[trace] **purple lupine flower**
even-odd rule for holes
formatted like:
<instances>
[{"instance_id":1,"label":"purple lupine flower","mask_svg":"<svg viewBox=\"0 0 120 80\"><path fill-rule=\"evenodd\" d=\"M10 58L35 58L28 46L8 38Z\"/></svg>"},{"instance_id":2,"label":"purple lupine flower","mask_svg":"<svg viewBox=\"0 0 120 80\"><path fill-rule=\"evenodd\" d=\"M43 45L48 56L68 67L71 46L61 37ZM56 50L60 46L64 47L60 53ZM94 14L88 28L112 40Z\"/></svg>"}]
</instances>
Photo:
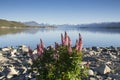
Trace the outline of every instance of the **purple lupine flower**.
<instances>
[{"instance_id":1,"label":"purple lupine flower","mask_svg":"<svg viewBox=\"0 0 120 80\"><path fill-rule=\"evenodd\" d=\"M70 37L68 35L68 46L72 46L72 43Z\"/></svg>"},{"instance_id":2,"label":"purple lupine flower","mask_svg":"<svg viewBox=\"0 0 120 80\"><path fill-rule=\"evenodd\" d=\"M82 51L82 38L80 32L79 35L79 42L77 39L76 42L75 47L78 52Z\"/></svg>"},{"instance_id":3,"label":"purple lupine flower","mask_svg":"<svg viewBox=\"0 0 120 80\"><path fill-rule=\"evenodd\" d=\"M42 55L43 51L42 47L40 46L42 45L37 45L37 53L39 57Z\"/></svg>"},{"instance_id":4,"label":"purple lupine flower","mask_svg":"<svg viewBox=\"0 0 120 80\"><path fill-rule=\"evenodd\" d=\"M78 51L82 51L82 44L83 46L82 41L82 37L80 33L79 34L79 46Z\"/></svg>"},{"instance_id":5,"label":"purple lupine flower","mask_svg":"<svg viewBox=\"0 0 120 80\"><path fill-rule=\"evenodd\" d=\"M65 31L65 36L64 34L65 38L64 37L65 40L65 45L68 46L69 37Z\"/></svg>"},{"instance_id":6,"label":"purple lupine flower","mask_svg":"<svg viewBox=\"0 0 120 80\"><path fill-rule=\"evenodd\" d=\"M68 44L69 40L69 37L65 31L64 37L62 33L61 35L61 39L63 47L64 46L68 46L69 42Z\"/></svg>"},{"instance_id":7,"label":"purple lupine flower","mask_svg":"<svg viewBox=\"0 0 120 80\"><path fill-rule=\"evenodd\" d=\"M77 39L76 42L75 47L77 51L79 47L78 43L79 43Z\"/></svg>"},{"instance_id":8,"label":"purple lupine flower","mask_svg":"<svg viewBox=\"0 0 120 80\"><path fill-rule=\"evenodd\" d=\"M72 46L71 48L72 44L72 43L68 35L68 52L71 56L72 52Z\"/></svg>"},{"instance_id":9,"label":"purple lupine flower","mask_svg":"<svg viewBox=\"0 0 120 80\"><path fill-rule=\"evenodd\" d=\"M61 40L63 47L64 45L64 38L62 33L61 35Z\"/></svg>"},{"instance_id":10,"label":"purple lupine flower","mask_svg":"<svg viewBox=\"0 0 120 80\"><path fill-rule=\"evenodd\" d=\"M56 41L55 43L55 48L56 50L59 46L59 45Z\"/></svg>"},{"instance_id":11,"label":"purple lupine flower","mask_svg":"<svg viewBox=\"0 0 120 80\"><path fill-rule=\"evenodd\" d=\"M42 49L46 48L45 47L43 42L41 38L40 40L40 44Z\"/></svg>"},{"instance_id":12,"label":"purple lupine flower","mask_svg":"<svg viewBox=\"0 0 120 80\"><path fill-rule=\"evenodd\" d=\"M40 58L41 56L44 51L44 44L42 40L40 38L40 44L37 45L37 53Z\"/></svg>"}]
</instances>

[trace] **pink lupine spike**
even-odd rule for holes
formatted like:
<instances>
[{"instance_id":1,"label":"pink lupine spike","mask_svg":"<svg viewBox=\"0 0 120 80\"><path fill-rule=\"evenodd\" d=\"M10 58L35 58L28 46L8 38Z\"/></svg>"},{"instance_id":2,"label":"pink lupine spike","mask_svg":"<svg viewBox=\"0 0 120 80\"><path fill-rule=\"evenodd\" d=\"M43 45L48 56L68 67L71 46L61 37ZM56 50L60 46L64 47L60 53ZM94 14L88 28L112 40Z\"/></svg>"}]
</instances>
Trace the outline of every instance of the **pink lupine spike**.
<instances>
[{"instance_id":1,"label":"pink lupine spike","mask_svg":"<svg viewBox=\"0 0 120 80\"><path fill-rule=\"evenodd\" d=\"M80 38L79 42L79 46L78 51L82 51L82 38Z\"/></svg>"},{"instance_id":2,"label":"pink lupine spike","mask_svg":"<svg viewBox=\"0 0 120 80\"><path fill-rule=\"evenodd\" d=\"M78 51L78 52L82 51L82 46L83 45L79 46Z\"/></svg>"},{"instance_id":3,"label":"pink lupine spike","mask_svg":"<svg viewBox=\"0 0 120 80\"><path fill-rule=\"evenodd\" d=\"M75 47L78 46L78 42L79 44L78 40L76 40Z\"/></svg>"},{"instance_id":4,"label":"pink lupine spike","mask_svg":"<svg viewBox=\"0 0 120 80\"><path fill-rule=\"evenodd\" d=\"M72 43L70 38L69 37L68 35L68 46L72 46Z\"/></svg>"},{"instance_id":5,"label":"pink lupine spike","mask_svg":"<svg viewBox=\"0 0 120 80\"><path fill-rule=\"evenodd\" d=\"M41 38L40 40L40 44L42 49L44 49L44 47L45 47L43 42Z\"/></svg>"},{"instance_id":6,"label":"pink lupine spike","mask_svg":"<svg viewBox=\"0 0 120 80\"><path fill-rule=\"evenodd\" d=\"M41 51L39 49L39 45L37 45L37 52Z\"/></svg>"},{"instance_id":7,"label":"pink lupine spike","mask_svg":"<svg viewBox=\"0 0 120 80\"><path fill-rule=\"evenodd\" d=\"M69 37L65 31L65 45L68 46Z\"/></svg>"},{"instance_id":8,"label":"pink lupine spike","mask_svg":"<svg viewBox=\"0 0 120 80\"><path fill-rule=\"evenodd\" d=\"M37 45L37 53L39 57L42 55L43 51L43 48L42 50L41 45Z\"/></svg>"},{"instance_id":9,"label":"pink lupine spike","mask_svg":"<svg viewBox=\"0 0 120 80\"><path fill-rule=\"evenodd\" d=\"M77 43L79 43L77 39L76 42L75 47L77 51L79 47L79 44Z\"/></svg>"},{"instance_id":10,"label":"pink lupine spike","mask_svg":"<svg viewBox=\"0 0 120 80\"><path fill-rule=\"evenodd\" d=\"M65 38L67 36L67 32L65 30Z\"/></svg>"},{"instance_id":11,"label":"pink lupine spike","mask_svg":"<svg viewBox=\"0 0 120 80\"><path fill-rule=\"evenodd\" d=\"M55 48L56 50L59 46L59 45L56 41L55 43Z\"/></svg>"}]
</instances>

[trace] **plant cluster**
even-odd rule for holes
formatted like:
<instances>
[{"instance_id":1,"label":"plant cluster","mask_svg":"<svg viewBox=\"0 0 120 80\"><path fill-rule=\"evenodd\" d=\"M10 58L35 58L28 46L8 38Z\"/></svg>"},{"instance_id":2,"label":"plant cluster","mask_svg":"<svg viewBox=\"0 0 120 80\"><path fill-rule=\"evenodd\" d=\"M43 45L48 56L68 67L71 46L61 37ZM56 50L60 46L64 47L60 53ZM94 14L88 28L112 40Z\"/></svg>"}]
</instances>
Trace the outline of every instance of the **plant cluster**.
<instances>
[{"instance_id":1,"label":"plant cluster","mask_svg":"<svg viewBox=\"0 0 120 80\"><path fill-rule=\"evenodd\" d=\"M45 47L43 42L40 38L40 44L37 45L37 54L38 58L36 59L32 53L32 51L29 47L29 52L31 57L33 61L33 66L32 64L33 70L33 71L36 70L38 72L37 79L44 80L78 80L82 79L82 78L87 76L86 71L86 69L81 67L80 64L82 60L82 38L80 34L79 33L79 38L80 39L76 40L76 43L74 47L72 47L72 43L69 36L68 36L66 32L65 32L64 37L62 33L61 35L61 40L62 44L57 44L59 43L55 42L55 47L51 46L50 46L46 48Z\"/></svg>"}]
</instances>

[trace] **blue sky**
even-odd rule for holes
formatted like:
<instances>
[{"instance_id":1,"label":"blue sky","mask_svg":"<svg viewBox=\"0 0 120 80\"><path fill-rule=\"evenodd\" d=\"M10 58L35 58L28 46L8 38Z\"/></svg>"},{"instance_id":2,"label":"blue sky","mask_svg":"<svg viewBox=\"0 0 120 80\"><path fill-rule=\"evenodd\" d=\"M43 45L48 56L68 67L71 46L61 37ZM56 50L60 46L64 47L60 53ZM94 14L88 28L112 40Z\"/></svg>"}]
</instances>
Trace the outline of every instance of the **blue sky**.
<instances>
[{"instance_id":1,"label":"blue sky","mask_svg":"<svg viewBox=\"0 0 120 80\"><path fill-rule=\"evenodd\" d=\"M92 23L109 22L119 22L120 20L120 0L0 0L0 19L4 19L18 21L24 22L25 21L35 21L39 23L59 24L81 24Z\"/></svg>"}]
</instances>

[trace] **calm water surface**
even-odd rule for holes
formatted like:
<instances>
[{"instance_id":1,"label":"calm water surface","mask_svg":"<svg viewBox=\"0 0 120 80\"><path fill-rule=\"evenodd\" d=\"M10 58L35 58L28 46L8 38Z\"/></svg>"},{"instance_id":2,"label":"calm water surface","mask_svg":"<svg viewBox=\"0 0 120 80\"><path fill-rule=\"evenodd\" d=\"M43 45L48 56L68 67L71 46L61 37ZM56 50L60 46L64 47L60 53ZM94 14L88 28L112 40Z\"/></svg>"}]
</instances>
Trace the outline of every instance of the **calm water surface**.
<instances>
[{"instance_id":1,"label":"calm water surface","mask_svg":"<svg viewBox=\"0 0 120 80\"><path fill-rule=\"evenodd\" d=\"M77 38L78 40L78 35L80 32L83 38L83 46L86 47L97 46L101 47L114 46L120 46L120 30L114 31L113 30L107 31L101 30L103 31L98 30L94 30L93 32L93 30L77 29L31 29L29 30L23 31L16 33L12 33L4 34L0 35L0 47L12 46L16 47L16 46L24 44L25 45L33 47L31 48L36 48L36 46L39 42L40 38L42 39L45 45L46 46L50 45L54 45L54 41L55 42L61 43L61 33L65 34L63 33L66 31L70 37L72 41L73 47Z\"/></svg>"}]
</instances>

